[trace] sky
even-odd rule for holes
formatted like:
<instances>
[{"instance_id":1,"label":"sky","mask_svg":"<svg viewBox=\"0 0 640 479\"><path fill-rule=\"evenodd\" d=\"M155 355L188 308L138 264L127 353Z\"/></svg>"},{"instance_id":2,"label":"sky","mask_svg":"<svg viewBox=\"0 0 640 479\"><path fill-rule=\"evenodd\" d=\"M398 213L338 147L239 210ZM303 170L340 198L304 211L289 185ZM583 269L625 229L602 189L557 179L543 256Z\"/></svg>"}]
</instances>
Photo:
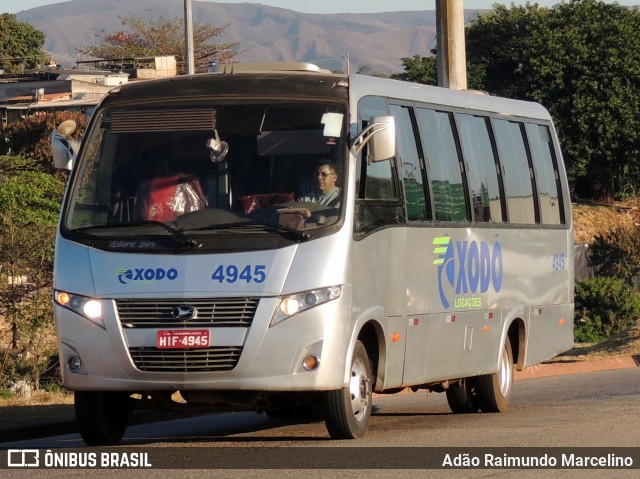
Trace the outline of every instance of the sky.
<instances>
[{"instance_id":1,"label":"sky","mask_svg":"<svg viewBox=\"0 0 640 479\"><path fill-rule=\"evenodd\" d=\"M300 12L309 13L367 13L397 11L435 10L435 0L372 0L271 0L249 1L244 0L235 2L227 0L223 0L216 3L256 3L289 9ZM65 0L0 0L0 13L14 13L45 5L60 3ZM512 1L480 0L464 0L464 9L484 9L491 8L492 4L497 3L509 5ZM542 6L551 6L561 2L561 0L532 0L531 3L537 3ZM618 5L640 5L640 0L617 0ZM523 5L525 0L512 2L518 5ZM616 3L612 0L605 3ZM197 1L212 1L210 0L193 0Z\"/></svg>"}]
</instances>

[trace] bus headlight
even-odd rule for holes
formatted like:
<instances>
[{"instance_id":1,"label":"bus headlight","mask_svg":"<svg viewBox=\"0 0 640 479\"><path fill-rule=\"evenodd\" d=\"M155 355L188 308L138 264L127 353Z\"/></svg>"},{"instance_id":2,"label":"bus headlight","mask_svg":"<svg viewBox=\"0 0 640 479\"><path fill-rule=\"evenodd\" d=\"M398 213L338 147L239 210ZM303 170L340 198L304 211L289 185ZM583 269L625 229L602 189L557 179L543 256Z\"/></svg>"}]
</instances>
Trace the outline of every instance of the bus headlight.
<instances>
[{"instance_id":1,"label":"bus headlight","mask_svg":"<svg viewBox=\"0 0 640 479\"><path fill-rule=\"evenodd\" d=\"M54 301L61 306L73 311L96 324L104 329L105 328L102 317L101 304L98 300L78 295L56 290L54 293Z\"/></svg>"},{"instance_id":2,"label":"bus headlight","mask_svg":"<svg viewBox=\"0 0 640 479\"><path fill-rule=\"evenodd\" d=\"M279 301L269 327L274 326L280 322L296 314L340 297L342 292L342 286L332 286L330 287L306 291L281 297Z\"/></svg>"}]
</instances>

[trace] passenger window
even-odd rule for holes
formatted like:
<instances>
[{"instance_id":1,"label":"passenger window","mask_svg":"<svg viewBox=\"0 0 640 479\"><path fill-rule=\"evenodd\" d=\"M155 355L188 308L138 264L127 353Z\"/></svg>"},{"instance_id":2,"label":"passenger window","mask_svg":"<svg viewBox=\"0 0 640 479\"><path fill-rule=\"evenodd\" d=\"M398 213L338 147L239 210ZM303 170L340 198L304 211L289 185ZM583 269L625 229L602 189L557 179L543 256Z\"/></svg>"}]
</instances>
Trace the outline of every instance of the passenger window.
<instances>
[{"instance_id":1,"label":"passenger window","mask_svg":"<svg viewBox=\"0 0 640 479\"><path fill-rule=\"evenodd\" d=\"M430 191L433 197L434 217L436 221L451 221L462 222L469 221L466 204L465 188L462 176L462 168L455 140L450 113L421 108L417 108L416 112L418 125L425 154L425 159L430 187Z\"/></svg>"},{"instance_id":2,"label":"passenger window","mask_svg":"<svg viewBox=\"0 0 640 479\"><path fill-rule=\"evenodd\" d=\"M488 118L466 114L456 114L455 117L466 167L468 181L474 218L475 222L484 222L499 223L504 221L502 207L501 192L496 161L489 133Z\"/></svg>"},{"instance_id":3,"label":"passenger window","mask_svg":"<svg viewBox=\"0 0 640 479\"><path fill-rule=\"evenodd\" d=\"M397 105L391 105L390 110L396 121L397 151L396 161L401 172L403 181L407 215L408 221L424 221L428 219L423 178L423 170L419 156L413 125L411 118L410 108Z\"/></svg>"},{"instance_id":4,"label":"passenger window","mask_svg":"<svg viewBox=\"0 0 640 479\"><path fill-rule=\"evenodd\" d=\"M493 124L500 162L502 166L509 222L515 224L536 224L535 202L533 196L533 182L523 135L523 124L506 120L494 119Z\"/></svg>"},{"instance_id":5,"label":"passenger window","mask_svg":"<svg viewBox=\"0 0 640 479\"><path fill-rule=\"evenodd\" d=\"M358 182L354 228L357 234L362 235L368 232L387 225L405 223L404 209L400 199L395 158L388 160L371 163L366 162L367 150L366 145L360 155L357 172ZM359 102L358 109L361 130L366 128L371 117L389 115L385 98L369 96L364 98Z\"/></svg>"},{"instance_id":6,"label":"passenger window","mask_svg":"<svg viewBox=\"0 0 640 479\"><path fill-rule=\"evenodd\" d=\"M526 130L536 177L536 184L538 191L538 198L542 223L549 225L558 225L564 223L563 210L560 193L558 166L550 131L548 126L526 123Z\"/></svg>"}]
</instances>

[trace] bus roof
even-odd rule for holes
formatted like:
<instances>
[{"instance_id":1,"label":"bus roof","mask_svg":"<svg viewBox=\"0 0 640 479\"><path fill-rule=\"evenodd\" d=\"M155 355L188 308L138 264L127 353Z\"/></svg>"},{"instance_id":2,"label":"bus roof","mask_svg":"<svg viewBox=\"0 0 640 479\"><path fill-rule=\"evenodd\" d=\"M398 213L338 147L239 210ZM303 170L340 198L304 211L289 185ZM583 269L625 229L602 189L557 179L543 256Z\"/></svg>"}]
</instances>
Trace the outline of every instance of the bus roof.
<instances>
[{"instance_id":1,"label":"bus roof","mask_svg":"<svg viewBox=\"0 0 640 479\"><path fill-rule=\"evenodd\" d=\"M424 102L433 105L439 105L456 108L460 108L513 116L550 120L550 116L547 110L539 103L512 99L494 96L474 90L458 90L423 84L353 74L348 77L351 100L367 95L380 96L402 100Z\"/></svg>"},{"instance_id":2,"label":"bus roof","mask_svg":"<svg viewBox=\"0 0 640 479\"><path fill-rule=\"evenodd\" d=\"M204 96L220 94L255 94L271 92L275 95L290 94L294 96L335 96L335 86L346 92L347 83L351 102L357 102L361 97L371 95L407 101L413 101L449 107L544 120L551 120L548 111L538 103L494 96L481 92L469 90L456 90L429 85L356 74L349 75L333 73L306 62L253 62L225 64L216 67L216 73L200 74L132 83L114 88L113 93L122 93L121 100L149 100L169 97ZM215 84L217 89L214 93L210 87ZM345 93L339 93L338 97L345 98ZM285 79L294 80L288 83Z\"/></svg>"}]
</instances>

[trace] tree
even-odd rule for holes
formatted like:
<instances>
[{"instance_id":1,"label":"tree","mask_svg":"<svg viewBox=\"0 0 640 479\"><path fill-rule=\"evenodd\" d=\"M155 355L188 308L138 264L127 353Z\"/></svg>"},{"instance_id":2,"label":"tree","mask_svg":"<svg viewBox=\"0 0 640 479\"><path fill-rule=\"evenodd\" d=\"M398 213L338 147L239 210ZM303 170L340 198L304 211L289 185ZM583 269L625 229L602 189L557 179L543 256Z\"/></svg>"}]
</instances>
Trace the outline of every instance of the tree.
<instances>
[{"instance_id":1,"label":"tree","mask_svg":"<svg viewBox=\"0 0 640 479\"><path fill-rule=\"evenodd\" d=\"M134 16L130 18L121 18L122 25L126 28L113 33L108 33L103 30L94 33L99 41L93 45L82 48L79 53L97 58L110 59L171 55L175 56L181 72L184 73L185 57L185 40L183 19L179 17L172 19L161 17L155 21L151 21L138 16ZM196 66L202 68L214 61L221 63L229 62L237 53L232 50L237 47L239 43L214 43L212 39L221 36L229 25L218 27L207 24L198 24L193 27L193 38L194 58Z\"/></svg>"},{"instance_id":2,"label":"tree","mask_svg":"<svg viewBox=\"0 0 640 479\"><path fill-rule=\"evenodd\" d=\"M529 100L533 100L530 89L530 77L536 73L532 71L529 59L535 55L533 43L538 25L543 22L544 15L550 11L546 8L539 8L537 4L532 5L528 3L524 6L507 8L505 5L493 4L493 10L472 20L466 32L466 43L467 59L471 67L482 71L482 89L505 97Z\"/></svg>"},{"instance_id":3,"label":"tree","mask_svg":"<svg viewBox=\"0 0 640 479\"><path fill-rule=\"evenodd\" d=\"M363 65L357 70L357 74L375 77L383 78L387 78L390 76L386 73L384 73L374 69L374 68L368 65Z\"/></svg>"},{"instance_id":4,"label":"tree","mask_svg":"<svg viewBox=\"0 0 640 479\"><path fill-rule=\"evenodd\" d=\"M390 78L431 85L437 85L437 59L436 54L437 52L434 48L432 56L424 57L417 55L402 58L403 66L405 70L404 72L391 75ZM480 90L484 88L484 69L474 64L467 63L467 76L468 88L474 90Z\"/></svg>"},{"instance_id":5,"label":"tree","mask_svg":"<svg viewBox=\"0 0 640 479\"><path fill-rule=\"evenodd\" d=\"M595 0L571 0L547 9L528 2L523 6L494 5L493 10L472 20L466 30L466 51L469 89L483 90L495 95L540 102L550 110L557 127L570 178L574 181L578 195L600 199L621 198L640 195L640 34L640 11ZM418 56L403 60L405 72L395 77L426 83L435 83L435 58Z\"/></svg>"},{"instance_id":6,"label":"tree","mask_svg":"<svg viewBox=\"0 0 640 479\"><path fill-rule=\"evenodd\" d=\"M431 85L437 85L437 73L436 56L424 57L415 54L413 57L404 57L401 59L405 72L394 74L390 78L401 80Z\"/></svg>"},{"instance_id":7,"label":"tree","mask_svg":"<svg viewBox=\"0 0 640 479\"><path fill-rule=\"evenodd\" d=\"M604 199L640 194L640 68L640 13L635 10L594 0L571 0L549 9L527 4L521 7L494 5L493 11L472 21L467 30L468 61L485 68L485 90L498 95L538 101L548 108L555 120L570 175L575 180L579 194Z\"/></svg>"},{"instance_id":8,"label":"tree","mask_svg":"<svg viewBox=\"0 0 640 479\"><path fill-rule=\"evenodd\" d=\"M30 24L18 22L17 18L14 14L4 13L0 15L0 68L9 73L20 73L27 69L35 68L44 63L45 55L43 50L45 39L45 34L33 28Z\"/></svg>"},{"instance_id":9,"label":"tree","mask_svg":"<svg viewBox=\"0 0 640 479\"><path fill-rule=\"evenodd\" d=\"M88 118L84 113L69 111L61 111L57 112L43 113L14 122L0 128L0 154L9 154L20 155L34 160L29 168L47 171L54 171L51 150L51 131L64 121L70 119L76 122L77 128L72 137L77 140L82 137L88 122Z\"/></svg>"},{"instance_id":10,"label":"tree","mask_svg":"<svg viewBox=\"0 0 640 479\"><path fill-rule=\"evenodd\" d=\"M13 375L30 376L37 386L41 372L46 368L56 351L54 324L51 306L51 289L55 230L64 189L64 182L48 173L31 169L32 160L17 156L0 156L0 274L0 315L6 319L6 323L1 322L0 337L3 356L0 371L0 383L4 383Z\"/></svg>"}]
</instances>

